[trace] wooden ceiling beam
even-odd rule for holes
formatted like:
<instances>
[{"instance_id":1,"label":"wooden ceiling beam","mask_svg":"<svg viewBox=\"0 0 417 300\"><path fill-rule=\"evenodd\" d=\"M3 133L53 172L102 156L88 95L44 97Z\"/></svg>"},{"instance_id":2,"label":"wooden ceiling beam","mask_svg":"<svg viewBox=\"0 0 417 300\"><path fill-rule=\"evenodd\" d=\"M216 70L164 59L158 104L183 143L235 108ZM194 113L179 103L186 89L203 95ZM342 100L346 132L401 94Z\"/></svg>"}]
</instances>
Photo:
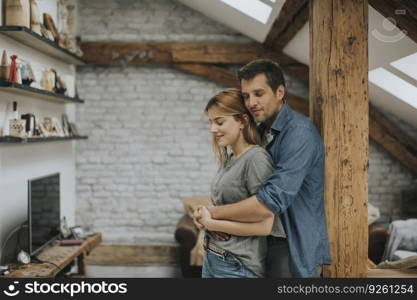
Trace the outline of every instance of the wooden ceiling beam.
<instances>
[{"instance_id":1,"label":"wooden ceiling beam","mask_svg":"<svg viewBox=\"0 0 417 300\"><path fill-rule=\"evenodd\" d=\"M286 0L280 12L278 17L272 26L270 31L264 43L266 47L276 50L282 50L288 43L307 22L309 17L309 0Z\"/></svg>"},{"instance_id":2,"label":"wooden ceiling beam","mask_svg":"<svg viewBox=\"0 0 417 300\"><path fill-rule=\"evenodd\" d=\"M417 175L417 144L409 137L402 132L399 128L371 106L369 109L369 137L380 146L405 167L413 173ZM200 64L173 64L172 67L200 76L227 87L237 87L238 83L236 79L236 73L217 66ZM302 98L287 92L287 100L290 106L297 111L307 116L309 115L309 102Z\"/></svg>"},{"instance_id":3,"label":"wooden ceiling beam","mask_svg":"<svg viewBox=\"0 0 417 300\"><path fill-rule=\"evenodd\" d=\"M234 87L239 88L239 84L235 73L220 67L210 65L198 64L174 64L171 66L179 70L185 71L198 76L201 76L207 79L227 87ZM297 111L304 114L304 115L308 115L309 108L308 101L302 98L287 92L286 99L292 107Z\"/></svg>"},{"instance_id":4,"label":"wooden ceiling beam","mask_svg":"<svg viewBox=\"0 0 417 300\"><path fill-rule=\"evenodd\" d=\"M409 0L392 0L388 1L374 0L369 0L369 4L381 14L385 17L394 19L398 28L406 32L407 36L417 43L417 1Z\"/></svg>"},{"instance_id":5,"label":"wooden ceiling beam","mask_svg":"<svg viewBox=\"0 0 417 300\"><path fill-rule=\"evenodd\" d=\"M223 68L211 65L197 64L172 64L171 66L176 69L180 70L199 76L227 87L233 87L238 88L239 86L236 75L234 72L227 70Z\"/></svg>"},{"instance_id":6,"label":"wooden ceiling beam","mask_svg":"<svg viewBox=\"0 0 417 300\"><path fill-rule=\"evenodd\" d=\"M276 50L282 50L296 34L306 23L309 17L309 0L287 0L284 4L278 17L272 26L270 31L264 43L266 47ZM395 20L397 27L405 32L407 36L417 43L417 2L408 0L393 0L389 1L373 0L369 0L369 4L386 18L391 18Z\"/></svg>"},{"instance_id":7,"label":"wooden ceiling beam","mask_svg":"<svg viewBox=\"0 0 417 300\"><path fill-rule=\"evenodd\" d=\"M87 42L82 44L82 49L84 53L83 59L90 64L97 64L101 65L116 64L134 65L143 64L182 64L186 63L195 64L207 64L242 65L257 58L269 58L279 63L287 71L303 81L308 83L308 66L295 60L279 51L272 51L257 43L181 43L175 42L171 43L105 42Z\"/></svg>"},{"instance_id":8,"label":"wooden ceiling beam","mask_svg":"<svg viewBox=\"0 0 417 300\"><path fill-rule=\"evenodd\" d=\"M370 116L369 133L371 138L395 158L404 166L417 176L417 143L412 139L403 133L403 131L396 126L374 108L371 105L370 110Z\"/></svg>"}]
</instances>

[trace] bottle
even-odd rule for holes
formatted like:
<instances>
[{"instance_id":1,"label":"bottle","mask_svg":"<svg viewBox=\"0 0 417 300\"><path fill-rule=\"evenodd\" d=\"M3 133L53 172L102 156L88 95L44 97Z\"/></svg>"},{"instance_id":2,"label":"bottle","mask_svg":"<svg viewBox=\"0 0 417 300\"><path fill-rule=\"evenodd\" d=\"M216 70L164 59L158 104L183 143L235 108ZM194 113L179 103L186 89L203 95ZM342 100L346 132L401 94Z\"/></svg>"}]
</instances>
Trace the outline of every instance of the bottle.
<instances>
[{"instance_id":1,"label":"bottle","mask_svg":"<svg viewBox=\"0 0 417 300\"><path fill-rule=\"evenodd\" d=\"M10 134L10 129L9 131L10 125L10 120L19 119L19 116L17 108L17 102L15 101L13 102L12 111L9 111L5 120L3 128L3 136L9 136Z\"/></svg>"},{"instance_id":2,"label":"bottle","mask_svg":"<svg viewBox=\"0 0 417 300\"><path fill-rule=\"evenodd\" d=\"M17 108L17 103L15 100L13 103L13 110L11 115L11 119L10 117L9 120L12 119L18 120L19 118L19 114Z\"/></svg>"},{"instance_id":3,"label":"bottle","mask_svg":"<svg viewBox=\"0 0 417 300\"><path fill-rule=\"evenodd\" d=\"M2 58L0 68L0 79L3 80L7 80L9 76L10 64L9 66L8 58L6 50L3 50Z\"/></svg>"}]
</instances>

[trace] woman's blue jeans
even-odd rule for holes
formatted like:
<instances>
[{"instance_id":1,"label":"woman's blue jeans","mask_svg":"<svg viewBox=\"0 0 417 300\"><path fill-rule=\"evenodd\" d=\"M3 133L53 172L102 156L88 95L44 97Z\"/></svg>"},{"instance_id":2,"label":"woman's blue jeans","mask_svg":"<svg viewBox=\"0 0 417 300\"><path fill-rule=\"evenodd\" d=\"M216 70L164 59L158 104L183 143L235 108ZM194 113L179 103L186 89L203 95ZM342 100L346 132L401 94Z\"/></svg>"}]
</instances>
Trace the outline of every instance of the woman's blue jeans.
<instances>
[{"instance_id":1,"label":"woman's blue jeans","mask_svg":"<svg viewBox=\"0 0 417 300\"><path fill-rule=\"evenodd\" d=\"M209 249L206 249L205 253L202 270L202 277L205 278L257 278L259 277L241 263L235 256L227 252L223 255L214 252Z\"/></svg>"}]
</instances>

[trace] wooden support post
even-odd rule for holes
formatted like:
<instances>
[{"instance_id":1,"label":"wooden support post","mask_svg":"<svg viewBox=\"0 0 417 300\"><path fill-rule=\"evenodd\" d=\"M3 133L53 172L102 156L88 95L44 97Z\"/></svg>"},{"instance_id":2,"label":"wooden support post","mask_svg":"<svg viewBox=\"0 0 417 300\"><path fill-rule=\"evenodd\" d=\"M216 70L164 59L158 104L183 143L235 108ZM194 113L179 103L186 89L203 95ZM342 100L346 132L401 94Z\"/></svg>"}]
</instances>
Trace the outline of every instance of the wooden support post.
<instances>
[{"instance_id":1,"label":"wooden support post","mask_svg":"<svg viewBox=\"0 0 417 300\"><path fill-rule=\"evenodd\" d=\"M310 1L310 117L320 131L324 141L326 154L325 181L325 199L328 228L333 264L324 268L324 277L367 277L368 230L367 217L368 185L368 147L369 143L368 100L368 0L321 0L319 1Z\"/></svg>"},{"instance_id":2,"label":"wooden support post","mask_svg":"<svg viewBox=\"0 0 417 300\"><path fill-rule=\"evenodd\" d=\"M85 252L82 252L77 258L78 275L80 276L84 276L86 275L87 263L87 256Z\"/></svg>"}]
</instances>

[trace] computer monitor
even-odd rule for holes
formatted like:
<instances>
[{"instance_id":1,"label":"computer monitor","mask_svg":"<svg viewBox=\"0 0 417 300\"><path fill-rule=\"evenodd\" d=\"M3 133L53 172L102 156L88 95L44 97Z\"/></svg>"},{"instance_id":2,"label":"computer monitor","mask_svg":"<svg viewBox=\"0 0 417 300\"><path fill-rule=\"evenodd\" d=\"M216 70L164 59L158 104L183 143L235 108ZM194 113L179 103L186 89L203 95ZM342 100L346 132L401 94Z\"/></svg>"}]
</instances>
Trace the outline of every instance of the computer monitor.
<instances>
[{"instance_id":1,"label":"computer monitor","mask_svg":"<svg viewBox=\"0 0 417 300\"><path fill-rule=\"evenodd\" d=\"M36 254L47 245L59 237L60 233L60 174L56 173L42 177L28 180L28 238L29 254L32 256Z\"/></svg>"}]
</instances>

